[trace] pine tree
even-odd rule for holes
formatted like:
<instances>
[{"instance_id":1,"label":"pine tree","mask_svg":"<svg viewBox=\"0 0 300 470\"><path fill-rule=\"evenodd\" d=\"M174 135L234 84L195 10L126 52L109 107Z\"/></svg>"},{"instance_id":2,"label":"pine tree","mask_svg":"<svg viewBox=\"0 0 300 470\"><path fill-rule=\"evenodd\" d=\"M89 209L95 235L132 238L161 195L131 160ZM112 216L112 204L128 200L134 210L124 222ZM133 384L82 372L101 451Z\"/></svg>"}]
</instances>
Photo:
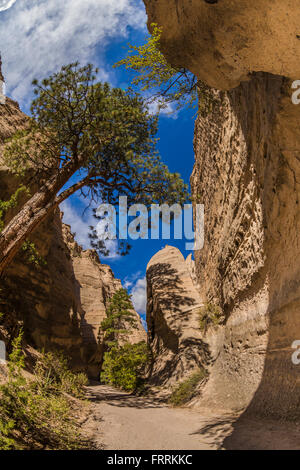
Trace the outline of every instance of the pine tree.
<instances>
[{"instance_id":1,"label":"pine tree","mask_svg":"<svg viewBox=\"0 0 300 470\"><path fill-rule=\"evenodd\" d=\"M128 335L133 328L137 326L137 319L131 302L131 298L126 289L119 289L113 296L109 304L107 311L107 317L101 324L101 331L103 335L104 349L104 360L102 365L101 380L105 382L128 391L136 391L143 383L143 377L149 357L148 348L145 340L135 344L124 342L124 334Z\"/></svg>"},{"instance_id":2,"label":"pine tree","mask_svg":"<svg viewBox=\"0 0 300 470\"><path fill-rule=\"evenodd\" d=\"M122 335L130 333L130 329L137 326L137 322L136 315L133 309L131 298L126 289L120 288L113 296L106 311L107 318L104 319L101 324L100 329L104 336L103 340L107 349L110 349L115 346L119 346L119 341L122 337Z\"/></svg>"},{"instance_id":3,"label":"pine tree","mask_svg":"<svg viewBox=\"0 0 300 470\"><path fill-rule=\"evenodd\" d=\"M106 83L96 82L97 70L91 64L81 68L78 63L62 67L61 71L40 82L34 80L35 96L31 109L32 116L25 131L19 132L6 144L4 155L5 163L15 175L24 176L29 169L35 171L31 181L39 189L30 197L0 233L0 277L28 237L48 216L61 203L77 191L90 200L116 204L120 195L127 195L129 204L139 203L149 205L153 203L184 203L187 199L187 188L178 174L170 173L168 169L162 162L156 148L157 118L147 112L143 98L131 90L112 88ZM63 189L73 175L76 175L76 182L66 189Z\"/></svg>"}]
</instances>

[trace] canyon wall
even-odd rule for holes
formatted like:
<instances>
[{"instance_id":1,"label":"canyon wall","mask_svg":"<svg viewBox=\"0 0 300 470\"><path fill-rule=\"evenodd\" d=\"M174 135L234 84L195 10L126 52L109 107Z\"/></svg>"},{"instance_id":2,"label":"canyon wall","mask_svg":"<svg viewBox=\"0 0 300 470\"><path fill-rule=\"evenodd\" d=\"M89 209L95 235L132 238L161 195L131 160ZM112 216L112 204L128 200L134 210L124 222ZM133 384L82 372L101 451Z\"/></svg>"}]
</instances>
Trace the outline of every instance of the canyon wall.
<instances>
[{"instance_id":1,"label":"canyon wall","mask_svg":"<svg viewBox=\"0 0 300 470\"><path fill-rule=\"evenodd\" d=\"M186 67L214 89L216 103L211 114L205 117L199 113L195 128L195 165L191 179L192 192L195 200L205 205L205 249L195 253L197 279L202 300L220 306L226 319L224 324L209 329L205 337L211 356L210 376L197 405L209 405L215 408L247 409L247 414L292 418L299 416L300 366L292 363L292 343L300 338L300 213L299 208L300 186L300 108L291 103L291 80L300 78L299 4L295 1L266 0L262 1L220 0L212 4L197 0L145 0L149 23L158 23L163 29L161 48L172 64Z\"/></svg>"},{"instance_id":2,"label":"canyon wall","mask_svg":"<svg viewBox=\"0 0 300 470\"><path fill-rule=\"evenodd\" d=\"M46 219L30 237L30 241L35 244L38 253L46 263L38 266L27 262L25 253L21 250L1 280L1 311L5 311L4 324L0 325L0 336L8 344L21 325L23 326L26 343L36 349L54 350L61 349L71 360L73 370L84 370L93 378L98 378L103 352L103 346L98 338L100 324L106 316L106 309L110 298L121 286L121 282L115 278L109 266L103 265L94 250L83 250L75 241L69 226L62 224L62 214L58 210ZM17 130L24 128L27 118L20 110L18 104L7 98L5 105L0 105L0 145ZM19 179L11 175L3 163L0 167L0 200L7 201L20 184L29 185L32 194L35 189L30 182L30 173ZM137 328L125 338L132 343L147 339L139 317L136 312ZM19 208L13 208L6 215L6 220L10 219ZM28 196L24 194L20 197L19 204L25 201Z\"/></svg>"},{"instance_id":3,"label":"canyon wall","mask_svg":"<svg viewBox=\"0 0 300 470\"><path fill-rule=\"evenodd\" d=\"M191 268L192 264L190 257L187 261L176 247L167 246L152 257L147 267L147 313L148 341L151 349L153 361L150 377L150 382L156 385L169 386L181 380L191 372L206 365L209 359L209 352L199 327L199 310L203 305L199 294L193 281Z\"/></svg>"},{"instance_id":4,"label":"canyon wall","mask_svg":"<svg viewBox=\"0 0 300 470\"><path fill-rule=\"evenodd\" d=\"M88 372L91 377L97 378L99 373L99 366L102 362L104 353L102 337L100 330L101 323L106 317L106 311L110 300L117 291L122 288L121 281L115 278L113 273L110 267L101 263L98 255L95 250L83 250L75 241L69 226L63 225L64 240L70 252L71 262L76 284L76 291L78 302L78 310L80 317L80 330L83 341L85 354L85 361L88 366ZM123 334L120 343L129 342L133 344L146 340L146 333L138 314L134 311L136 322L135 326L130 326L126 322L119 326L125 330L129 329L127 334Z\"/></svg>"}]
</instances>

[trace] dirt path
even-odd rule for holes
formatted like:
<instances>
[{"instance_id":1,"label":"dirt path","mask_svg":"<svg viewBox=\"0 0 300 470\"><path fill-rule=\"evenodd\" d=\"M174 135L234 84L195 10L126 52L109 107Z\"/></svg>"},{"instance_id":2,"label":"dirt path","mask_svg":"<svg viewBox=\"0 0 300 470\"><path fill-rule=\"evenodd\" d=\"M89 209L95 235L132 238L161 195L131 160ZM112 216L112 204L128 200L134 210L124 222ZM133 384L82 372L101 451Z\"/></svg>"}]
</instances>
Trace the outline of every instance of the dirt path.
<instances>
[{"instance_id":1,"label":"dirt path","mask_svg":"<svg viewBox=\"0 0 300 470\"><path fill-rule=\"evenodd\" d=\"M88 387L88 394L91 404L87 418L82 426L85 436L93 440L97 448L111 450L183 450L232 449L264 449L268 450L277 449L300 449L300 423L283 423L276 421L246 418L242 415L220 411L204 409L172 408L158 398L140 397L121 392L111 387L98 385Z\"/></svg>"},{"instance_id":2,"label":"dirt path","mask_svg":"<svg viewBox=\"0 0 300 470\"><path fill-rule=\"evenodd\" d=\"M208 420L203 418L199 412L187 409L172 408L156 399L135 396L124 393L107 386L97 385L88 388L90 400L92 401L92 411L84 426L86 433L93 435L98 448L103 447L109 450L168 450L172 449L177 450L186 449L195 450L216 449L218 444L216 439L217 433L212 440L209 436L203 436L199 430L207 424Z\"/></svg>"}]
</instances>

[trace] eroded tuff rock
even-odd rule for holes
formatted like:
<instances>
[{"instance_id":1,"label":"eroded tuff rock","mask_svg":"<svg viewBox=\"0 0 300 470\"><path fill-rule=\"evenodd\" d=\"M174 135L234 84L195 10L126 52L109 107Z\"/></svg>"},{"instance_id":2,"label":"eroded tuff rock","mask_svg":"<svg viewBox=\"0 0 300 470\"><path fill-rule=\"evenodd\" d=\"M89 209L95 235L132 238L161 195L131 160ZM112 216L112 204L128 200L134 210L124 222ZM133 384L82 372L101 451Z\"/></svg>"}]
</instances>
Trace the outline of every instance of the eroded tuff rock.
<instances>
[{"instance_id":1,"label":"eroded tuff rock","mask_svg":"<svg viewBox=\"0 0 300 470\"><path fill-rule=\"evenodd\" d=\"M101 323L106 317L106 310L110 300L116 291L122 288L121 281L115 278L113 273L110 267L101 263L98 256L97 252L93 250L83 250L75 241L69 226L63 224L64 239L69 249L76 282L77 297L81 319L80 328L84 344L89 373L93 377L97 378L99 371L99 364L101 364L103 357L103 348L102 337L100 333L100 327ZM120 326L126 330L128 328L128 334L123 334L120 343L129 342L133 344L146 340L146 332L142 325L139 315L135 312L136 319L136 325L134 328L125 323Z\"/></svg>"},{"instance_id":2,"label":"eroded tuff rock","mask_svg":"<svg viewBox=\"0 0 300 470\"><path fill-rule=\"evenodd\" d=\"M15 334L18 323L23 323L26 341L37 349L49 349L61 347L72 360L72 366L76 369L85 369L82 338L80 332L80 318L78 314L74 286L74 275L71 260L66 246L63 239L61 219L58 212L49 216L33 235L31 239L35 244L39 253L47 262L47 266L34 267L26 263L21 253L16 258L7 271L5 277L1 280L2 298L4 294L6 303L3 307L8 313L5 318L6 331L2 330L5 340L9 343L10 336ZM0 146L18 130L22 129L26 126L27 116L21 112L17 103L7 98L5 105L0 105ZM0 167L0 200L7 200L20 184L29 184L30 175L25 176L22 181L11 174L3 164ZM6 220L11 219L19 208L15 208L6 213ZM27 196L24 194L19 197L19 204L24 203ZM36 189L30 186L31 192Z\"/></svg>"},{"instance_id":3,"label":"eroded tuff rock","mask_svg":"<svg viewBox=\"0 0 300 470\"><path fill-rule=\"evenodd\" d=\"M99 325L106 315L105 311L110 298L121 286L120 281L116 280L109 266L102 265L96 252L92 250L83 251L75 241L69 227L61 223L61 212L57 211L47 218L31 236L30 240L34 243L40 256L44 258L46 264L37 267L26 263L22 251L9 267L1 284L5 297L4 305L1 299L1 307L9 311L5 318L5 325L1 327L0 335L7 343L16 332L19 324L23 325L27 343L37 349L62 349L71 360L73 369L87 371L89 375L96 378L99 374L99 370L102 358L102 347L98 340ZM5 105L0 105L0 145L18 130L26 126L27 116L21 112L17 103L7 98ZM3 163L0 167L0 200L7 200L20 184L30 184L30 175L25 176L22 181L11 175ZM137 314L138 328L124 340L135 342L146 340L146 334ZM15 215L18 207L7 212L6 221ZM19 201L20 205L24 202L27 196L23 194ZM30 185L32 194L36 189Z\"/></svg>"},{"instance_id":4,"label":"eroded tuff rock","mask_svg":"<svg viewBox=\"0 0 300 470\"><path fill-rule=\"evenodd\" d=\"M199 325L199 310L202 305L201 299L190 274L191 260L186 261L181 253L176 247L168 246L153 256L147 267L147 314L148 338L153 357L153 364L150 381L156 385L169 385L183 378L196 368L208 363L209 355L206 344L203 340Z\"/></svg>"},{"instance_id":5,"label":"eroded tuff rock","mask_svg":"<svg viewBox=\"0 0 300 470\"><path fill-rule=\"evenodd\" d=\"M50 217L33 235L31 239L35 244L39 253L45 260L47 265L38 267L34 267L24 262L23 256L18 256L8 270L5 282L6 287L10 293L11 303L18 314L18 318L24 323L24 329L28 343L37 349L62 349L68 357L72 358L72 368L79 370L85 370L90 377L98 378L103 355L103 346L100 338L98 338L100 324L106 316L106 309L110 299L115 292L122 287L120 281L115 279L110 267L101 263L97 254L94 250L84 250L76 243L68 225L62 224L61 215L58 210L54 216ZM138 314L136 314L137 328L123 340L135 343L146 339L146 333L141 324Z\"/></svg>"},{"instance_id":6,"label":"eroded tuff rock","mask_svg":"<svg viewBox=\"0 0 300 470\"><path fill-rule=\"evenodd\" d=\"M291 78L300 79L299 61L300 45L298 28L300 11L296 1L267 0L263 1L222 0L210 5L198 0L146 1L149 23L156 22L163 27L162 49L172 63L187 67L210 85L223 90L237 87L227 92L216 92L219 99L212 113L206 117L198 116L195 129L195 165L191 181L194 199L205 204L205 247L195 254L197 276L202 300L221 305L226 316L226 324L208 332L206 337L214 363L200 404L208 404L218 408L247 408L247 412L268 416L291 418L299 415L300 367L292 363L292 342L300 337L300 238L300 213L299 208L300 184L300 108L291 103Z\"/></svg>"},{"instance_id":7,"label":"eroded tuff rock","mask_svg":"<svg viewBox=\"0 0 300 470\"><path fill-rule=\"evenodd\" d=\"M206 118L198 117L195 130L195 146L196 162L191 180L193 193L206 205L206 236L204 249L195 256L200 289L206 299L222 305L227 318L226 326L219 329L219 334L212 333L207 336L215 362L204 396L204 401L218 405L240 408L251 404L250 409L258 413L285 416L293 414L298 408L298 383L300 370L291 361L291 343L300 335L299 308L299 282L300 276L298 258L299 211L298 206L299 195L298 176L300 169L296 151L299 134L300 114L290 100L288 83L284 78L258 73L250 82L241 85L231 92L220 95L220 102L212 115Z\"/></svg>"},{"instance_id":8,"label":"eroded tuff rock","mask_svg":"<svg viewBox=\"0 0 300 470\"><path fill-rule=\"evenodd\" d=\"M247 79L252 72L267 72L296 79L300 78L300 64L299 60L300 48L300 13L298 0L219 0L212 5L202 0L144 0L148 16L148 24L155 23L163 27L162 42L162 50L170 62L175 65L184 66L212 87L223 90L235 87L242 81Z\"/></svg>"}]
</instances>

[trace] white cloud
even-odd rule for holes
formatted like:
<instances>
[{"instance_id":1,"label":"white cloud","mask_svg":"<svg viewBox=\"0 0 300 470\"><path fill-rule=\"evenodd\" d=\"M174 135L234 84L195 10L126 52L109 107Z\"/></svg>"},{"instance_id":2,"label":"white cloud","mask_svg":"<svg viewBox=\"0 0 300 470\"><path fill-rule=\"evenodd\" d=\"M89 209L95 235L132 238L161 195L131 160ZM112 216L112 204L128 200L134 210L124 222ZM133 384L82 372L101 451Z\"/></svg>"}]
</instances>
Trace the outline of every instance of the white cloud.
<instances>
[{"instance_id":1,"label":"white cloud","mask_svg":"<svg viewBox=\"0 0 300 470\"><path fill-rule=\"evenodd\" d=\"M100 67L100 78L107 80L109 73L105 66L104 52L105 48L113 38L126 38L128 34L128 26L138 29L145 29L146 19L144 6L142 0L19 0L12 9L6 12L5 19L0 17L0 47L3 57L3 67L9 94L14 98L22 102L31 90L31 82L33 78L42 78L57 70L64 64L77 60L83 63L91 62Z\"/></svg>"},{"instance_id":2,"label":"white cloud","mask_svg":"<svg viewBox=\"0 0 300 470\"><path fill-rule=\"evenodd\" d=\"M174 103L167 103L165 107L161 108L159 107L160 103L160 99L156 99L149 103L148 105L148 109L150 114L156 114L159 112L161 116L167 117L173 119L177 119L180 111L176 108L176 104Z\"/></svg>"},{"instance_id":3,"label":"white cloud","mask_svg":"<svg viewBox=\"0 0 300 470\"><path fill-rule=\"evenodd\" d=\"M8 9L12 7L11 6L17 1L15 0L0 0L0 11L3 11Z\"/></svg>"},{"instance_id":4,"label":"white cloud","mask_svg":"<svg viewBox=\"0 0 300 470\"><path fill-rule=\"evenodd\" d=\"M70 201L65 201L61 204L60 209L64 212L63 218L63 222L71 226L71 230L76 234L75 238L78 244L79 244L85 249L90 249L89 232L89 226L94 223L94 219L90 211L86 211L85 215L80 211L75 209L75 208Z\"/></svg>"},{"instance_id":5,"label":"white cloud","mask_svg":"<svg viewBox=\"0 0 300 470\"><path fill-rule=\"evenodd\" d=\"M90 231L89 226L95 226L95 222L97 222L93 216L92 209L88 209L84 211L84 206L82 206L78 200L80 206L75 206L68 200L63 202L60 206L60 208L64 214L63 217L63 222L71 226L71 229L74 234L75 231L75 239L79 245L86 249L91 249L90 241L89 236ZM106 247L109 251L109 255L103 259L115 259L120 256L117 252L117 242L113 240L109 240L105 242Z\"/></svg>"},{"instance_id":6,"label":"white cloud","mask_svg":"<svg viewBox=\"0 0 300 470\"><path fill-rule=\"evenodd\" d=\"M129 290L129 289L133 287L136 282L142 275L142 271L138 271L138 272L133 273L125 277L124 282L124 287Z\"/></svg>"},{"instance_id":7,"label":"white cloud","mask_svg":"<svg viewBox=\"0 0 300 470\"><path fill-rule=\"evenodd\" d=\"M144 314L146 311L147 294L146 289L146 277L144 277L139 279L132 285L130 289L130 293L132 296L132 300L135 310L140 314Z\"/></svg>"}]
</instances>

